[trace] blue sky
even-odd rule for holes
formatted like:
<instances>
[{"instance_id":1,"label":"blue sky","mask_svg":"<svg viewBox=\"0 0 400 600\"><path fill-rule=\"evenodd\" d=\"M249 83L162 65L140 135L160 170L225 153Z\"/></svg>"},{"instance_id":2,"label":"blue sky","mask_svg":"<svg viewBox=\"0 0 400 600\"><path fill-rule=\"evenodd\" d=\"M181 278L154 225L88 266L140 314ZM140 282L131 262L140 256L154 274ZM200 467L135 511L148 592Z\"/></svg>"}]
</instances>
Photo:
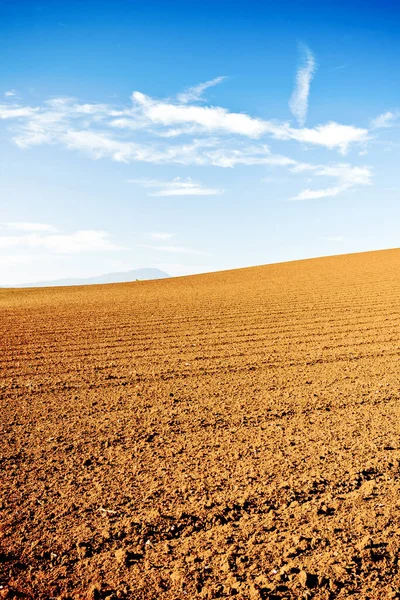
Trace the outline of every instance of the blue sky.
<instances>
[{"instance_id":1,"label":"blue sky","mask_svg":"<svg viewBox=\"0 0 400 600\"><path fill-rule=\"evenodd\" d=\"M173 276L310 257L399 246L400 190L398 167L400 157L399 40L400 10L396 2L263 2L185 1L41 2L0 0L0 49L3 67L0 71L0 285L66 277L81 277L141 267L159 267Z\"/></svg>"}]
</instances>

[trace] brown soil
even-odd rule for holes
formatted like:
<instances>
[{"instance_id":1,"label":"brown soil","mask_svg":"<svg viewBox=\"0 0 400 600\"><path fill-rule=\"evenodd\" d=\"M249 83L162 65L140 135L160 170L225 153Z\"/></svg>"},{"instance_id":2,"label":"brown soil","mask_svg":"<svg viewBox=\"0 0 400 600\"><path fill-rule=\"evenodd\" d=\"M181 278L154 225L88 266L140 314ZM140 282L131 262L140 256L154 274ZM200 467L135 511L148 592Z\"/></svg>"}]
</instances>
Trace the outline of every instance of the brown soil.
<instances>
[{"instance_id":1,"label":"brown soil","mask_svg":"<svg viewBox=\"0 0 400 600\"><path fill-rule=\"evenodd\" d=\"M0 598L151 599L215 598L258 599L338 598L377 599L400 598L400 249L311 260L175 279L104 286L0 291L1 405Z\"/></svg>"}]
</instances>

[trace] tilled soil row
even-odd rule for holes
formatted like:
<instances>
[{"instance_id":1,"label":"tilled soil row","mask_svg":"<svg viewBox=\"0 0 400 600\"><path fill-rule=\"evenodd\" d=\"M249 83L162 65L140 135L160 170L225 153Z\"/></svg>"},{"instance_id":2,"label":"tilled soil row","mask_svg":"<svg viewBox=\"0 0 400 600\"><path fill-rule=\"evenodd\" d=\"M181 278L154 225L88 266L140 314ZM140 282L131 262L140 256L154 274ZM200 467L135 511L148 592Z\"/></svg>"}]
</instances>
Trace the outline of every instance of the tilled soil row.
<instances>
[{"instance_id":1,"label":"tilled soil row","mask_svg":"<svg viewBox=\"0 0 400 600\"><path fill-rule=\"evenodd\" d=\"M153 599L210 598L267 599L400 598L399 552L400 548L400 406L400 251L396 250L303 261L178 279L79 288L0 290L0 358L1 438L0 465L3 483L0 489L0 598L77 599Z\"/></svg>"}]
</instances>

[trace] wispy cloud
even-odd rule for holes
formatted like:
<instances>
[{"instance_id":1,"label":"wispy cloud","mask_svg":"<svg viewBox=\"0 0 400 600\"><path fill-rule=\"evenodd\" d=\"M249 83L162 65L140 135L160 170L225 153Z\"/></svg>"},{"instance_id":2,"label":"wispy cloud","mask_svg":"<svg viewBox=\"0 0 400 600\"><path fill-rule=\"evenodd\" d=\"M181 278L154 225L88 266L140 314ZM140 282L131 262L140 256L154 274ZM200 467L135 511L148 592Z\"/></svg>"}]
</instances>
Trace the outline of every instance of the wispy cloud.
<instances>
[{"instance_id":1,"label":"wispy cloud","mask_svg":"<svg viewBox=\"0 0 400 600\"><path fill-rule=\"evenodd\" d=\"M291 112L296 118L300 126L303 127L306 120L308 105L308 100L310 89L310 84L316 70L316 63L314 55L306 45L301 44L299 47L302 57L302 63L297 72L296 77L296 85L290 100L289 105Z\"/></svg>"},{"instance_id":2,"label":"wispy cloud","mask_svg":"<svg viewBox=\"0 0 400 600\"><path fill-rule=\"evenodd\" d=\"M292 198L292 200L301 200L320 199L326 197L330 197L335 196L339 194L346 189L340 186L336 186L328 188L314 190L310 189L306 189L302 190L299 194Z\"/></svg>"},{"instance_id":3,"label":"wispy cloud","mask_svg":"<svg viewBox=\"0 0 400 600\"><path fill-rule=\"evenodd\" d=\"M350 125L343 125L333 121L313 128L293 128L288 123L284 123L252 117L244 113L233 113L222 107L217 107L175 104L168 101L156 100L140 92L133 92L132 99L137 111L143 120L147 120L158 127L175 127L189 124L196 127L197 133L214 133L236 135L256 139L267 135L278 140L293 140L304 143L324 146L330 149L338 148L341 152L346 152L351 143L364 141L368 139L368 130Z\"/></svg>"},{"instance_id":4,"label":"wispy cloud","mask_svg":"<svg viewBox=\"0 0 400 600\"><path fill-rule=\"evenodd\" d=\"M205 196L222 194L225 190L206 187L199 183L195 182L190 178L184 180L178 177L171 181L143 180L130 179L129 182L138 184L143 187L154 189L156 190L148 194L150 196Z\"/></svg>"},{"instance_id":5,"label":"wispy cloud","mask_svg":"<svg viewBox=\"0 0 400 600\"><path fill-rule=\"evenodd\" d=\"M165 241L171 239L173 236L174 235L170 233L160 232L154 232L149 234L149 237L154 240Z\"/></svg>"},{"instance_id":6,"label":"wispy cloud","mask_svg":"<svg viewBox=\"0 0 400 600\"><path fill-rule=\"evenodd\" d=\"M0 229L4 228L8 230L20 231L29 232L56 232L57 228L50 224L39 223L33 222L2 222L0 225Z\"/></svg>"},{"instance_id":7,"label":"wispy cloud","mask_svg":"<svg viewBox=\"0 0 400 600\"><path fill-rule=\"evenodd\" d=\"M127 164L137 161L159 164L202 165L232 168L238 165L254 166L259 165L292 169L299 166L298 161L282 154L272 153L270 147L258 138L264 134L281 141L295 140L303 144L322 146L345 153L350 145L357 142L365 144L368 139L368 130L350 125L343 125L332 122L312 128L293 128L288 125L263 120L239 113L231 113L222 107L207 107L191 105L178 105L165 101L154 100L140 93L133 93L133 108L117 108L102 104L79 103L73 98L54 98L37 107L23 106L12 104L0 105L0 117L12 122L12 133L15 143L23 149L41 144L61 145L71 150L78 151L94 159L106 158ZM162 182L151 180L140 180L136 182L152 190L152 196L200 196L221 194L224 190L205 186L189 179L177 179L172 181ZM181 127L188 125L196 127L197 134L182 134L184 141L159 137L160 131L177 125ZM114 128L114 120L122 115L132 121L138 129L146 131L138 137L133 129ZM330 188L324 195L336 195L341 190ZM316 197L316 191L304 191L303 196Z\"/></svg>"},{"instance_id":8,"label":"wispy cloud","mask_svg":"<svg viewBox=\"0 0 400 600\"><path fill-rule=\"evenodd\" d=\"M393 112L387 111L372 120L370 125L371 129L375 129L386 128L392 127L395 123L400 117L400 111Z\"/></svg>"},{"instance_id":9,"label":"wispy cloud","mask_svg":"<svg viewBox=\"0 0 400 600\"><path fill-rule=\"evenodd\" d=\"M331 72L342 70L348 68L350 65L350 63L345 63L338 65L330 69Z\"/></svg>"},{"instance_id":10,"label":"wispy cloud","mask_svg":"<svg viewBox=\"0 0 400 600\"><path fill-rule=\"evenodd\" d=\"M128 164L143 162L154 164L196 165L228 168L263 165L270 167L293 169L299 166L298 161L270 147L269 142L275 145L294 141L304 146L322 147L345 154L354 143L364 146L369 140L369 129L349 124L343 124L332 121L312 127L294 127L289 123L231 111L225 107L196 104L205 90L224 78L216 78L188 89L175 100L153 98L138 91L133 92L130 105L116 105L80 102L74 97L51 98L37 106L20 105L13 98L0 104L0 119L4 120L14 142L23 149L45 144L54 146L58 145L96 160L105 159ZM156 196L201 196L222 194L223 190L190 180L178 178L172 181L140 180L135 182L149 189L150 194ZM315 68L315 60L309 50L305 49L305 64L299 72L298 80L303 87L295 97L307 101L309 84ZM322 190L303 190L302 197L320 197L339 194L344 188L341 179L339 184ZM318 175L319 164L312 168Z\"/></svg>"},{"instance_id":11,"label":"wispy cloud","mask_svg":"<svg viewBox=\"0 0 400 600\"><path fill-rule=\"evenodd\" d=\"M17 94L16 90L9 90L4 93L5 98L6 97L12 97L17 95Z\"/></svg>"},{"instance_id":12,"label":"wispy cloud","mask_svg":"<svg viewBox=\"0 0 400 600\"><path fill-rule=\"evenodd\" d=\"M4 120L19 119L33 119L36 113L38 115L40 110L38 106L35 108L26 106L26 107L14 104L11 105L7 104L2 104L0 107L0 119ZM27 121L27 126L29 123Z\"/></svg>"},{"instance_id":13,"label":"wispy cloud","mask_svg":"<svg viewBox=\"0 0 400 600\"><path fill-rule=\"evenodd\" d=\"M167 127L186 124L198 125L198 131L229 133L241 135L248 137L258 138L265 133L275 131L276 126L260 119L254 118L242 113L231 113L226 108L204 106L175 104L166 100L156 100L136 90L132 95L132 100L137 111L148 121L159 126Z\"/></svg>"},{"instance_id":14,"label":"wispy cloud","mask_svg":"<svg viewBox=\"0 0 400 600\"><path fill-rule=\"evenodd\" d=\"M339 124L335 122L331 122L324 125L317 126L314 128L292 129L290 138L300 142L324 146L329 149L339 148L340 153L345 154L352 143L362 143L368 141L368 130L363 128Z\"/></svg>"},{"instance_id":15,"label":"wispy cloud","mask_svg":"<svg viewBox=\"0 0 400 600\"><path fill-rule=\"evenodd\" d=\"M106 157L119 162L130 162L141 161L157 163L202 164L226 165L225 160L219 161L209 151L209 147L218 148L220 154L237 157L228 164L261 164L260 155L266 153L265 141L258 143L259 138L269 137L281 141L293 140L303 144L321 146L346 152L351 144L365 142L368 138L368 129L332 122L325 123L312 128L296 128L287 123L263 119L243 113L236 113L220 106L202 106L186 103L175 103L168 100L157 100L137 91L132 94L132 107L117 107L99 103L80 103L74 98L53 98L38 106L25 106L14 103L0 103L0 119L11 123L11 131L14 140L22 149L42 144L60 144L72 150L78 150L96 159ZM251 139L255 142L250 148L245 139ZM183 137L184 142L175 142ZM258 160L253 162L252 155Z\"/></svg>"},{"instance_id":16,"label":"wispy cloud","mask_svg":"<svg viewBox=\"0 0 400 600\"><path fill-rule=\"evenodd\" d=\"M333 186L321 189L304 189L291 200L301 200L318 199L335 196L349 189L359 185L366 186L372 184L372 173L370 167L354 167L348 164L324 165L318 165L300 164L290 169L295 173L309 172L318 177L328 177L336 179L337 183Z\"/></svg>"},{"instance_id":17,"label":"wispy cloud","mask_svg":"<svg viewBox=\"0 0 400 600\"><path fill-rule=\"evenodd\" d=\"M220 76L210 80L196 85L192 87L188 87L184 92L177 95L177 98L181 103L194 102L202 99L203 93L209 88L219 84L226 79L226 76Z\"/></svg>"}]
</instances>

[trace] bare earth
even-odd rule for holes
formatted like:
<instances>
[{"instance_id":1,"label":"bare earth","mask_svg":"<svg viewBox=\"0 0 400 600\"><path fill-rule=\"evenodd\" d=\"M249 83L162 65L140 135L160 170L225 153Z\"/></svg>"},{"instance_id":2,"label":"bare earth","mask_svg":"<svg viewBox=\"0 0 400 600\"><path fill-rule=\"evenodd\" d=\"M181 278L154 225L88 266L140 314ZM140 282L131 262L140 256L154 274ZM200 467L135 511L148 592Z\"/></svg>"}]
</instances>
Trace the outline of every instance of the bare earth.
<instances>
[{"instance_id":1,"label":"bare earth","mask_svg":"<svg viewBox=\"0 0 400 600\"><path fill-rule=\"evenodd\" d=\"M0 598L77 599L176 599L209 598L264 599L332 598L383 599L400 597L400 249L296 262L176 279L104 286L0 291L1 484L0 489Z\"/></svg>"}]
</instances>

